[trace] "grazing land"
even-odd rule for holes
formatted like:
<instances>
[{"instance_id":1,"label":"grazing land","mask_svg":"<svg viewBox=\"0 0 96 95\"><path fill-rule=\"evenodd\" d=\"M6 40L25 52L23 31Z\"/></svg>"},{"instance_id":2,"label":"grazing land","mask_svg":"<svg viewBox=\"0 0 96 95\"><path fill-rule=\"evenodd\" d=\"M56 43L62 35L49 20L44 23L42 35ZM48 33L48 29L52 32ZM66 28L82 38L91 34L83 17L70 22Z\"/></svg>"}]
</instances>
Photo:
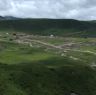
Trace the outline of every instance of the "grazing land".
<instances>
[{"instance_id":1,"label":"grazing land","mask_svg":"<svg viewBox=\"0 0 96 95\"><path fill-rule=\"evenodd\" d=\"M14 20L9 21L11 20L6 21L6 20L0 22L0 53L0 95L72 95L72 93L78 95L96 95L96 48L95 27L95 22L83 22L75 21L77 25L77 23L79 23L77 29L72 24L68 23L73 21L75 20L66 20L66 23L61 20L60 19L59 24L54 22L57 25L60 25L58 29L56 29L57 26L50 33L51 27L49 19L48 22L47 20L48 26L43 26L40 21L36 20L33 23L29 20L16 20L16 22L14 22ZM28 25L25 31L24 30L25 26L23 27L21 24L21 22L25 25ZM69 29L68 25L72 25L69 32L66 31ZM81 27L82 23L84 24L83 29L83 31ZM35 25L36 22L36 28L35 26L33 27L31 23ZM30 24L30 31L27 29L29 28L29 24ZM47 22L43 19L43 23ZM43 29L46 28L46 31L41 29ZM62 28L60 24L62 22ZM89 28L87 30L85 26ZM74 30L71 29L73 26ZM91 25L90 27L86 25ZM34 30L31 29L32 26ZM59 30L55 32L54 33L55 30ZM26 23L28 22L26 21L30 22L30 23ZM18 24L17 26L17 22L19 22ZM51 23L53 26L52 22ZM91 33L89 32L92 31Z\"/></svg>"}]
</instances>

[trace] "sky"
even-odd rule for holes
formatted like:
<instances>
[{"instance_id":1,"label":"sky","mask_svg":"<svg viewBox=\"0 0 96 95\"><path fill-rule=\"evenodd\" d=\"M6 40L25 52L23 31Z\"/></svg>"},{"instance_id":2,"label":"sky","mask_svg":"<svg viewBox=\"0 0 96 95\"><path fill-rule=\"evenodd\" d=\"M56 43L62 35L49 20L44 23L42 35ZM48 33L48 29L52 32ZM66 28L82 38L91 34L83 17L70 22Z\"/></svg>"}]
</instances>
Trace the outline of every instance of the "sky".
<instances>
[{"instance_id":1,"label":"sky","mask_svg":"<svg viewBox=\"0 0 96 95\"><path fill-rule=\"evenodd\" d=\"M12 16L26 18L52 18L59 19L57 18L62 19L70 19L87 20L96 20L96 0L0 0L0 15L3 16Z\"/></svg>"}]
</instances>

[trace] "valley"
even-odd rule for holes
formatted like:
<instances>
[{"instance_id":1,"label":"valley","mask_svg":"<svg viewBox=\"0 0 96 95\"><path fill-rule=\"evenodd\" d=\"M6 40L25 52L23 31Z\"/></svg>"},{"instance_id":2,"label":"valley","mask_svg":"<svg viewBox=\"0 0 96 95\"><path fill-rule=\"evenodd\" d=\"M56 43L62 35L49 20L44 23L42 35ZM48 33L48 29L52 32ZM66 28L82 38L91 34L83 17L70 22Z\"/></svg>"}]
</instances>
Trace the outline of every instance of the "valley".
<instances>
[{"instance_id":1,"label":"valley","mask_svg":"<svg viewBox=\"0 0 96 95\"><path fill-rule=\"evenodd\" d=\"M0 23L0 95L96 95L96 31L96 23L92 21L79 21L71 19L23 19L13 18L7 17L7 19L3 18L1 18Z\"/></svg>"}]
</instances>

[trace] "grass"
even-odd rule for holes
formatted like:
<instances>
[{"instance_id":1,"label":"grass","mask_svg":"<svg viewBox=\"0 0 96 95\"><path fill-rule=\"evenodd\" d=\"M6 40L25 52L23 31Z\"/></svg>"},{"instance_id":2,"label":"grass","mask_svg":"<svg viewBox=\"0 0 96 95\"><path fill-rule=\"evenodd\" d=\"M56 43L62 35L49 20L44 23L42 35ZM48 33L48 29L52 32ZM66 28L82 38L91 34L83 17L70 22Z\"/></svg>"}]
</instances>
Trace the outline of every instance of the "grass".
<instances>
[{"instance_id":1,"label":"grass","mask_svg":"<svg viewBox=\"0 0 96 95\"><path fill-rule=\"evenodd\" d=\"M43 35L48 36L52 34L56 36L75 37L96 37L95 34L96 36L95 30L96 32L96 23L95 23L91 21L79 21L71 19L21 19L17 20L1 20L0 23L0 32L6 31L13 32L21 32L30 33L36 35ZM82 32L80 33L77 32ZM75 32L75 36L74 34Z\"/></svg>"},{"instance_id":2,"label":"grass","mask_svg":"<svg viewBox=\"0 0 96 95\"><path fill-rule=\"evenodd\" d=\"M93 48L90 44L86 46L87 43L95 43L95 38L88 38L91 37L95 37L96 35L96 23L83 21L70 20L56 19L52 20L48 19L23 19L21 20L8 20L0 21L0 34L3 36L0 36L0 95L70 95L71 92L77 93L77 95L96 95L96 67L91 67L92 63L96 64L96 55L94 54L93 53L96 53L96 47L94 44ZM62 51L52 48L51 50L50 48L43 45L37 44L39 43L34 43L34 47L30 48L28 45L18 44L8 40L13 37L12 36L12 35L8 36L7 34L6 36L6 31L11 34L18 31L18 32L22 32L29 33L37 36L32 38L35 39L56 45L62 45L68 43L74 43L78 44L83 43L83 46L78 47L80 48L75 48L76 46L73 47L68 49L70 50L63 54L65 54L65 56L61 56ZM54 35L54 38L49 38L50 35ZM42 38L42 36L47 36L46 38ZM84 52L87 51L91 51L92 53L88 52ZM64 38L60 37L64 35ZM39 45L41 46L39 47L35 47ZM66 50L66 46L64 49ZM80 38L75 38L78 37ZM44 50L47 49L46 51Z\"/></svg>"},{"instance_id":3,"label":"grass","mask_svg":"<svg viewBox=\"0 0 96 95\"><path fill-rule=\"evenodd\" d=\"M23 95L46 95L65 95L73 91L76 93L83 95L95 95L96 87L95 81L96 83L96 76L95 78L96 71L87 66L70 65L58 67L59 68L54 68L54 65L53 68L49 68L50 64L49 65L45 63L45 65L38 62L39 63L34 64L34 62L32 62L30 63L19 64L13 65L7 65L1 64L2 72L0 72L1 73L4 75L0 77L0 79L3 78L3 84L1 83L0 87L3 88L2 86L7 85L6 89L5 86L3 91L2 89L2 93L6 95L10 95L10 94L14 95L18 94ZM63 64L67 62L63 60L64 61ZM55 64L55 66L57 65L59 64ZM55 60L54 61L55 63ZM60 60L59 61L60 63Z\"/></svg>"},{"instance_id":4,"label":"grass","mask_svg":"<svg viewBox=\"0 0 96 95\"><path fill-rule=\"evenodd\" d=\"M39 40L43 42L50 43L48 44L58 45L63 44L65 39L64 38L54 37L54 35L52 39L50 36L50 35L46 37L41 37L43 36L39 37L41 36L36 36L32 37L32 39Z\"/></svg>"},{"instance_id":5,"label":"grass","mask_svg":"<svg viewBox=\"0 0 96 95\"><path fill-rule=\"evenodd\" d=\"M6 44L7 48L6 46L5 49L1 49L3 50L0 52L0 62L3 63L14 64L31 61L38 61L47 59L51 57L52 55L52 54L44 52L44 50L42 53L42 49L36 48L38 49L32 48L32 49L27 46L23 45L19 46L21 45L17 45L13 43L12 44L10 43L8 44L7 42L7 44L5 43L4 45L4 42L2 46L4 46L2 47L4 48L5 45Z\"/></svg>"},{"instance_id":6,"label":"grass","mask_svg":"<svg viewBox=\"0 0 96 95\"><path fill-rule=\"evenodd\" d=\"M65 57L55 53L51 50L47 51L45 51L45 48L39 47L40 48L35 47L31 48L27 45L21 45L13 42L5 41L0 41L0 95L70 95L71 91L80 95L96 95L96 70L95 66L93 69L90 65L90 64L96 56L92 54L84 52L81 52L70 50L70 52L67 52ZM72 56L80 58L82 60L75 60L69 57Z\"/></svg>"}]
</instances>

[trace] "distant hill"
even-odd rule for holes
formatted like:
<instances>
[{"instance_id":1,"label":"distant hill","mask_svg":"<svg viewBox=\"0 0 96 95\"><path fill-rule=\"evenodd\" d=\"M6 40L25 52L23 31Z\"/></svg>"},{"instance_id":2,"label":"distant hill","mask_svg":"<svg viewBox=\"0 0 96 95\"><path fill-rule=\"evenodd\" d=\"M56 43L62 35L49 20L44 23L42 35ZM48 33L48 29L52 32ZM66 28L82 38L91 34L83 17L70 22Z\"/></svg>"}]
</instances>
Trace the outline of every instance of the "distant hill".
<instances>
[{"instance_id":1,"label":"distant hill","mask_svg":"<svg viewBox=\"0 0 96 95\"><path fill-rule=\"evenodd\" d=\"M16 17L11 16L0 16L0 20L14 20L21 19Z\"/></svg>"},{"instance_id":2,"label":"distant hill","mask_svg":"<svg viewBox=\"0 0 96 95\"><path fill-rule=\"evenodd\" d=\"M93 22L95 21L81 21L70 19L16 19L13 17L6 17L6 19L4 20L1 20L0 23L0 29L1 31L5 31L26 32L31 33L35 35L50 35L52 34L56 36L74 36L78 37L76 36L85 37L89 36L92 37L96 37L96 23ZM0 18L2 19L2 17Z\"/></svg>"},{"instance_id":3,"label":"distant hill","mask_svg":"<svg viewBox=\"0 0 96 95\"><path fill-rule=\"evenodd\" d=\"M0 20L3 20L5 18L1 16L0 15Z\"/></svg>"}]
</instances>

